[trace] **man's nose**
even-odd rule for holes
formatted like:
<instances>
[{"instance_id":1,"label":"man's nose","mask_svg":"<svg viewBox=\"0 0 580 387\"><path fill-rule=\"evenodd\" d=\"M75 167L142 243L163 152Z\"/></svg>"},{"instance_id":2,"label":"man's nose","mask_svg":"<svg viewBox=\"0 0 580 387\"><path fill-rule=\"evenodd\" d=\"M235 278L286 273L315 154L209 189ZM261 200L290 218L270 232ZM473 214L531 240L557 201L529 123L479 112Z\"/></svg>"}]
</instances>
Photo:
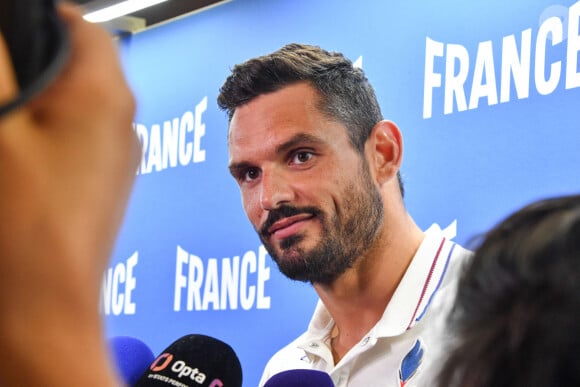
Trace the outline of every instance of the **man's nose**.
<instances>
[{"instance_id":1,"label":"man's nose","mask_svg":"<svg viewBox=\"0 0 580 387\"><path fill-rule=\"evenodd\" d=\"M261 184L260 199L261 208L265 210L270 210L278 208L282 204L290 202L293 198L294 194L289 181L288 178L272 171L270 172L263 172Z\"/></svg>"}]
</instances>

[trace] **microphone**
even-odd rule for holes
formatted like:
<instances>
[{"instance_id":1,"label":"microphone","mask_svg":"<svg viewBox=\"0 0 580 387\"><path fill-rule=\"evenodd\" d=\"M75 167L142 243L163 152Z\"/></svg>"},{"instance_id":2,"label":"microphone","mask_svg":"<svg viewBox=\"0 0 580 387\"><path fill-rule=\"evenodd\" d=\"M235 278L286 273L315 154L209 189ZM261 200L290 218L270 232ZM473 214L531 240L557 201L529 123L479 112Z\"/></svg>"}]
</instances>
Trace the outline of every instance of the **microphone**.
<instances>
[{"instance_id":1,"label":"microphone","mask_svg":"<svg viewBox=\"0 0 580 387\"><path fill-rule=\"evenodd\" d=\"M334 387L334 384L329 374L323 371L308 369L295 369L291 370L288 370L275 374L267 380L263 387Z\"/></svg>"},{"instance_id":2,"label":"microphone","mask_svg":"<svg viewBox=\"0 0 580 387\"><path fill-rule=\"evenodd\" d=\"M136 338L128 336L116 336L108 340L110 351L118 372L125 385L133 386L153 361L155 357L151 349L143 342Z\"/></svg>"},{"instance_id":3,"label":"microphone","mask_svg":"<svg viewBox=\"0 0 580 387\"><path fill-rule=\"evenodd\" d=\"M135 385L135 387L177 386L182 387L242 387L242 371L240 361L231 347L227 344L217 339L208 336L197 334L190 334L180 338L167 347L151 364Z\"/></svg>"}]
</instances>

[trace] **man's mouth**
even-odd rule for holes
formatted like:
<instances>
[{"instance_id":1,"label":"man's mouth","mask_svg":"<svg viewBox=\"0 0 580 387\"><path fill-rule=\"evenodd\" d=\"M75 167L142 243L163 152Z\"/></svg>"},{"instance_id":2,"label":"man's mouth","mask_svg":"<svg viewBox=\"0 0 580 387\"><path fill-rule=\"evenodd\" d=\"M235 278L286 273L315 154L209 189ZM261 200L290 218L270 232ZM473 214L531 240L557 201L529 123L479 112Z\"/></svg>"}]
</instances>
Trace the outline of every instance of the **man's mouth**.
<instances>
[{"instance_id":1,"label":"man's mouth","mask_svg":"<svg viewBox=\"0 0 580 387\"><path fill-rule=\"evenodd\" d=\"M303 213L291 216L280 219L271 225L267 230L267 236L274 236L280 239L288 237L296 233L302 226L304 222L311 219L315 217L315 215L310 213Z\"/></svg>"}]
</instances>

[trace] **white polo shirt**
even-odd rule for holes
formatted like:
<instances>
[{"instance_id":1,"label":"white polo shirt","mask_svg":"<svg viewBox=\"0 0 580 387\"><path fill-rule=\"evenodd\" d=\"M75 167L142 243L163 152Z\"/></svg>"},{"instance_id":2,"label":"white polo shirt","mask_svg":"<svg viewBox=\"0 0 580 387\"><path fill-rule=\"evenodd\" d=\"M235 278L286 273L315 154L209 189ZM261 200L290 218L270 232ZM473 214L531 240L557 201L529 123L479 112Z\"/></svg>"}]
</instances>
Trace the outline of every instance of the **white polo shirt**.
<instances>
[{"instance_id":1,"label":"white polo shirt","mask_svg":"<svg viewBox=\"0 0 580 387\"><path fill-rule=\"evenodd\" d=\"M348 351L338 364L334 365L329 338L334 322L323 304L319 301L307 331L274 355L267 364L260 382L261 387L273 374L290 369L316 369L329 373L336 386L367 387L414 387L421 372L426 370L429 361L438 360L430 358L430 354L437 353L433 349L440 345L437 327L441 327L454 300L457 276L463 262L471 256L470 252L450 240L455 234L453 229L449 236L435 223L426 231L424 240L417 251L380 320L359 343ZM426 375L421 375L421 381L430 380Z\"/></svg>"}]
</instances>

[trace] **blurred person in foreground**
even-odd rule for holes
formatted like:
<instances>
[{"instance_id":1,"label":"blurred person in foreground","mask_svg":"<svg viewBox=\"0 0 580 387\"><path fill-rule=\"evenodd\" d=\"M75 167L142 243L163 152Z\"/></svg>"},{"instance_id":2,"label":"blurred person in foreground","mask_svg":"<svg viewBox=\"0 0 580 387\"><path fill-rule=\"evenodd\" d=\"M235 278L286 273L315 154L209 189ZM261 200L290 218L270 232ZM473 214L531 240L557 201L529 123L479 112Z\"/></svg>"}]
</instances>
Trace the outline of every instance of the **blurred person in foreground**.
<instances>
[{"instance_id":1,"label":"blurred person in foreground","mask_svg":"<svg viewBox=\"0 0 580 387\"><path fill-rule=\"evenodd\" d=\"M99 27L85 22L77 8L62 3L58 10L67 26L71 42L70 56L63 70L52 84L28 103L0 117L0 294L0 386L112 386L120 384L109 357L98 308L100 284L124 213L140 157L140 146L132 128L134 100L123 75L114 45L109 35ZM4 40L0 38L0 104L7 104L19 93L11 62Z\"/></svg>"},{"instance_id":2,"label":"blurred person in foreground","mask_svg":"<svg viewBox=\"0 0 580 387\"><path fill-rule=\"evenodd\" d=\"M580 269L580 196L567 196L538 201L526 206L508 217L485 235L472 260L467 266L459 282L457 299L450 315L450 326L446 330L452 343L443 350L447 359L441 369L437 387L551 387L580 386Z\"/></svg>"}]
</instances>

